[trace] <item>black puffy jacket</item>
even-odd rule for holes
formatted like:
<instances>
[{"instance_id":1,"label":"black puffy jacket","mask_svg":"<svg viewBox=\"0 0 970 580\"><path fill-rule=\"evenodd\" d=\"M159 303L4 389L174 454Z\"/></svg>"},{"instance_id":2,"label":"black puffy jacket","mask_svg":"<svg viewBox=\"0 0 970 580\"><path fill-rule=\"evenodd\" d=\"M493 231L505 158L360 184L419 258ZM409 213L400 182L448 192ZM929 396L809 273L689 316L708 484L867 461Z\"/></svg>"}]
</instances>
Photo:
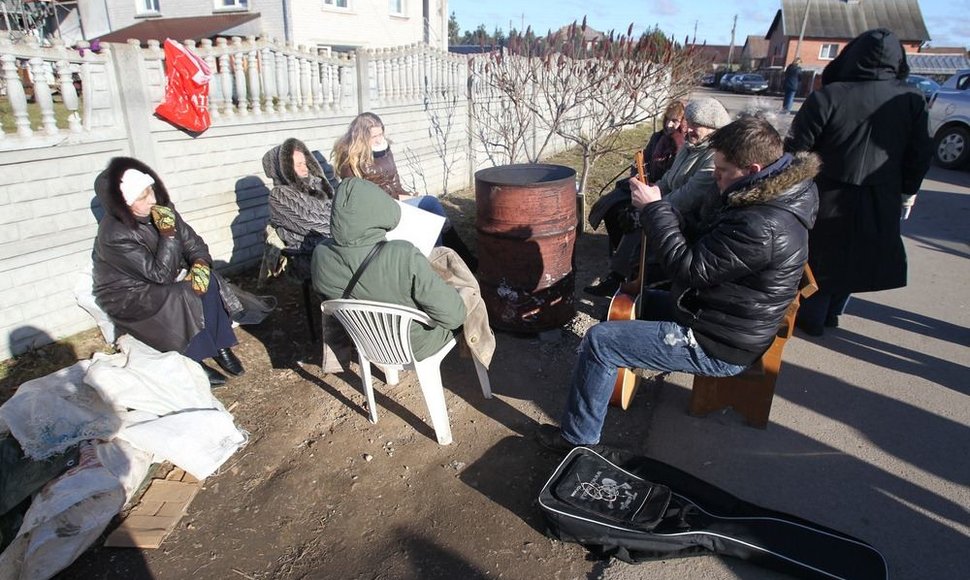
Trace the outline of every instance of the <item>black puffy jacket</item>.
<instances>
[{"instance_id":1,"label":"black puffy jacket","mask_svg":"<svg viewBox=\"0 0 970 580\"><path fill-rule=\"evenodd\" d=\"M667 273L671 276L677 321L692 329L697 341L708 354L726 362L747 365L756 361L771 344L788 307L797 294L808 253L808 230L812 227L818 207L817 191L812 179L819 170L819 159L813 154L799 154L793 161L787 156L769 168L722 194L723 207L707 231L688 246L677 211L665 200L646 205L642 215L645 230Z\"/></svg>"},{"instance_id":2,"label":"black puffy jacket","mask_svg":"<svg viewBox=\"0 0 970 580\"><path fill-rule=\"evenodd\" d=\"M176 236L161 236L149 218L138 218L131 213L120 191L121 177L127 169L134 168L153 177L157 204L172 207L167 190L160 178L150 167L136 159L116 156L96 179L95 188L99 201L107 213L100 221L93 253L93 293L98 304L119 328L119 334L128 333L159 351L182 351L190 339L203 328L202 304L189 283L176 281L180 271L189 268L193 262L200 260L211 266L212 260L204 240L176 213Z\"/></svg>"}]
</instances>

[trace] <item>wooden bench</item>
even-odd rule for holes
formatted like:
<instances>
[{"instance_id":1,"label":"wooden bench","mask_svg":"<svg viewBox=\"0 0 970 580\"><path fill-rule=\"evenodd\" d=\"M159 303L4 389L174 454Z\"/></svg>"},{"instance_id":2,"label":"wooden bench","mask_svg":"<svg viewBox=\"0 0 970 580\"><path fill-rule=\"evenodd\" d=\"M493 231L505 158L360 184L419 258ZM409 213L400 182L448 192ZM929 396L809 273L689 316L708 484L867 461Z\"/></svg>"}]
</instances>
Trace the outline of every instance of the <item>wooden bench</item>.
<instances>
[{"instance_id":1,"label":"wooden bench","mask_svg":"<svg viewBox=\"0 0 970 580\"><path fill-rule=\"evenodd\" d=\"M692 416L702 416L727 407L731 407L743 416L748 425L763 429L767 427L775 386L780 369L784 346L793 333L796 314L802 298L807 298L819 290L810 268L806 263L798 293L787 311L774 341L759 361L737 376L718 378L695 376L693 380L689 411Z\"/></svg>"}]
</instances>

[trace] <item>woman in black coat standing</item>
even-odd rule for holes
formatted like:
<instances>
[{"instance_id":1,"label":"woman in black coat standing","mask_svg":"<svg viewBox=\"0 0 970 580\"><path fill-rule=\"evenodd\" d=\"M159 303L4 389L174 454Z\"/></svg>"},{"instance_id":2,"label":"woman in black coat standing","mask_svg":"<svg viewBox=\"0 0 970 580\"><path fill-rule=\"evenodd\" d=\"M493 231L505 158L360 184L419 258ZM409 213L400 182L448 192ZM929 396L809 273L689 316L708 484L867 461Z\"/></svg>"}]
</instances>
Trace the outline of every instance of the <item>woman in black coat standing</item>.
<instances>
[{"instance_id":1,"label":"woman in black coat standing","mask_svg":"<svg viewBox=\"0 0 970 580\"><path fill-rule=\"evenodd\" d=\"M900 231L900 220L907 217L928 167L932 151L928 132L926 103L921 94L903 83L909 71L902 45L893 31L875 28L853 39L822 73L822 88L808 97L794 119L785 146L790 151L814 151L822 158L822 168L815 180L819 191L819 213L810 235L809 262L821 289L798 310L798 325L809 335L822 336L825 326L838 326L838 318L852 293L891 289L906 286L907 262Z\"/></svg>"}]
</instances>

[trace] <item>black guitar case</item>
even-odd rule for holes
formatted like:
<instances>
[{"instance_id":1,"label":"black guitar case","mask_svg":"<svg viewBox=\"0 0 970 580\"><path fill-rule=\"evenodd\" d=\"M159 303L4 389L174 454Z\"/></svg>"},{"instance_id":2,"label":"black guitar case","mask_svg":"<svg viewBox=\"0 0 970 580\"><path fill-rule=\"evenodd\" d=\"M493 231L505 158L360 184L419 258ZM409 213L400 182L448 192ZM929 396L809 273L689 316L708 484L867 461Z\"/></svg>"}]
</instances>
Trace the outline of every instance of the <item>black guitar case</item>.
<instances>
[{"instance_id":1,"label":"black guitar case","mask_svg":"<svg viewBox=\"0 0 970 580\"><path fill-rule=\"evenodd\" d=\"M540 491L539 504L548 524L547 535L558 539L582 544L593 553L605 558L613 557L632 563L710 553L739 558L801 578L821 579L888 580L887 565L882 555L870 545L850 536L791 515L763 508L747 502L671 466L645 457L626 458L610 454L612 461L588 448L577 447L567 455Z\"/></svg>"}]
</instances>

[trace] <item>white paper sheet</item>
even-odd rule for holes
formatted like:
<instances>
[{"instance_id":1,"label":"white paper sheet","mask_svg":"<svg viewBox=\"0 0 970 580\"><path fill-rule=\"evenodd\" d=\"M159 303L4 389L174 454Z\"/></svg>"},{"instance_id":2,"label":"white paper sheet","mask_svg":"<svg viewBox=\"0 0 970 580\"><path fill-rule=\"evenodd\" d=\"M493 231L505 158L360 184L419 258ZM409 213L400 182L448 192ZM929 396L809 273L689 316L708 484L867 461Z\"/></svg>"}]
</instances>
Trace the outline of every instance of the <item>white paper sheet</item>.
<instances>
[{"instance_id":1,"label":"white paper sheet","mask_svg":"<svg viewBox=\"0 0 970 580\"><path fill-rule=\"evenodd\" d=\"M425 256L429 256L441 231L445 221L444 217L398 201L401 208L401 220L397 227L387 232L386 240L405 240L410 242L422 252Z\"/></svg>"}]
</instances>

